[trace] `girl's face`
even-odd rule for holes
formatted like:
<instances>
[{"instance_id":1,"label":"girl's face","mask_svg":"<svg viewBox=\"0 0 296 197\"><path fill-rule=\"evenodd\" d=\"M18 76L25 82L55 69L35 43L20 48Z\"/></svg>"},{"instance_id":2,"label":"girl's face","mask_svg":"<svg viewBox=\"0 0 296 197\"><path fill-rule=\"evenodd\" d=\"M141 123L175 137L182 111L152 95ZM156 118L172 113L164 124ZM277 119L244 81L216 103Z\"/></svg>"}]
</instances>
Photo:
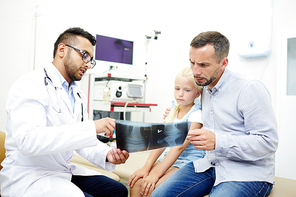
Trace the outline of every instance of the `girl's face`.
<instances>
[{"instance_id":1,"label":"girl's face","mask_svg":"<svg viewBox=\"0 0 296 197\"><path fill-rule=\"evenodd\" d=\"M185 106L190 105L192 106L194 102L194 99L198 97L200 93L200 91L198 91L194 85L194 81L189 79L186 77L177 76L175 80L175 89L174 93L175 99L180 106Z\"/></svg>"}]
</instances>

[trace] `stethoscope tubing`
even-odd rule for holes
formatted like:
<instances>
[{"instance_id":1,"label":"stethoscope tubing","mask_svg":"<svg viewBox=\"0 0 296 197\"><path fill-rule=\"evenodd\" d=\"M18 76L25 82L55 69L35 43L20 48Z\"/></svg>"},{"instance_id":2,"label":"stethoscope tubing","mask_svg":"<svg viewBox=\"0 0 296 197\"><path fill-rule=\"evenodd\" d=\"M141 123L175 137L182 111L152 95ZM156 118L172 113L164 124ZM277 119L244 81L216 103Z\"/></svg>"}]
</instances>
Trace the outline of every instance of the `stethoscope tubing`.
<instances>
[{"instance_id":1,"label":"stethoscope tubing","mask_svg":"<svg viewBox=\"0 0 296 197\"><path fill-rule=\"evenodd\" d=\"M50 77L49 77L45 68L43 68L45 75L44 79L44 83L47 89L48 92L48 85L50 81L51 84L54 88L55 89L56 101L58 101L57 88L58 87L54 86L53 82ZM79 92L77 92L78 97L81 99L81 123L84 119L83 112L83 101L81 96ZM54 105L50 96L50 94L49 96L51 101L53 109L58 113L62 113L62 111L59 105L58 106L58 102L56 102L57 106L57 109ZM48 93L49 95L49 91Z\"/></svg>"}]
</instances>

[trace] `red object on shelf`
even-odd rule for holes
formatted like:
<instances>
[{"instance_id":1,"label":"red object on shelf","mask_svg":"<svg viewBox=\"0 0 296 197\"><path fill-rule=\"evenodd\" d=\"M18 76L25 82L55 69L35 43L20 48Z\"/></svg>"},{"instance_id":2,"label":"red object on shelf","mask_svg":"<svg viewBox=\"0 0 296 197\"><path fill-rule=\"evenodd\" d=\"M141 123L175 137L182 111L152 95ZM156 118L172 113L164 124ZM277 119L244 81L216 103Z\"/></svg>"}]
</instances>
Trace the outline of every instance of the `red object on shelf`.
<instances>
[{"instance_id":1,"label":"red object on shelf","mask_svg":"<svg viewBox=\"0 0 296 197\"><path fill-rule=\"evenodd\" d=\"M131 107L135 106L140 107L148 108L152 106L157 106L157 104L147 103L129 103L128 102L127 107ZM114 107L124 107L126 104L126 102L119 102L111 101L111 106L110 111L114 111Z\"/></svg>"},{"instance_id":2,"label":"red object on shelf","mask_svg":"<svg viewBox=\"0 0 296 197\"><path fill-rule=\"evenodd\" d=\"M153 106L157 106L157 104L145 103L128 103L127 107L128 106L148 106L146 107ZM111 101L111 105L118 106L125 106L126 102L121 102Z\"/></svg>"}]
</instances>

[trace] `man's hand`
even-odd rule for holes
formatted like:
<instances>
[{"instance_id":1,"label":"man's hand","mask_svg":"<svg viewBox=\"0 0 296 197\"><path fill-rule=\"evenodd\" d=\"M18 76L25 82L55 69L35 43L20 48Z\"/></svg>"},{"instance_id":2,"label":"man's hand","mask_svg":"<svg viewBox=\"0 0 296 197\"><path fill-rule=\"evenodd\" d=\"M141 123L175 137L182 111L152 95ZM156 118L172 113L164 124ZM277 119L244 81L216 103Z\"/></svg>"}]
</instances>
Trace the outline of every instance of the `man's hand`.
<instances>
[{"instance_id":1,"label":"man's hand","mask_svg":"<svg viewBox=\"0 0 296 197\"><path fill-rule=\"evenodd\" d=\"M110 136L113 135L115 127L115 119L108 118L104 118L102 119L96 120L94 121L96 129L96 133L98 134L100 133L104 133L105 131L106 136Z\"/></svg>"},{"instance_id":2,"label":"man's hand","mask_svg":"<svg viewBox=\"0 0 296 197\"><path fill-rule=\"evenodd\" d=\"M190 142L195 148L203 150L214 150L215 148L215 142L216 138L215 133L212 132L206 129L193 129L195 130L190 130L188 133L187 140L191 141Z\"/></svg>"},{"instance_id":3,"label":"man's hand","mask_svg":"<svg viewBox=\"0 0 296 197\"><path fill-rule=\"evenodd\" d=\"M114 148L112 149L108 152L106 157L110 163L117 164L121 164L125 163L129 156L129 153L125 150L121 151L120 149Z\"/></svg>"}]
</instances>

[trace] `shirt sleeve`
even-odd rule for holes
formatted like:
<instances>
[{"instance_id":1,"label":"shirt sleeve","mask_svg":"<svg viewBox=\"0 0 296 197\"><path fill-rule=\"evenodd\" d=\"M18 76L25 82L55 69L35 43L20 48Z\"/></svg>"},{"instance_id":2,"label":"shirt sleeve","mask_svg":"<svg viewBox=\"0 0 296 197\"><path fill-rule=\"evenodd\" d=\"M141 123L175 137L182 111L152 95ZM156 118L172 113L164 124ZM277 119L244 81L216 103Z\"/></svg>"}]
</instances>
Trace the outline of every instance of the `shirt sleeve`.
<instances>
[{"instance_id":1,"label":"shirt sleeve","mask_svg":"<svg viewBox=\"0 0 296 197\"><path fill-rule=\"evenodd\" d=\"M225 156L233 160L238 160L255 161L266 157L274 153L277 149L278 141L276 119L273 110L272 104L269 93L265 86L260 81L252 81L245 86L240 94L238 102L238 110L243 119L244 132L240 135L224 134L216 133L216 147L215 149L218 156Z\"/></svg>"},{"instance_id":2,"label":"shirt sleeve","mask_svg":"<svg viewBox=\"0 0 296 197\"><path fill-rule=\"evenodd\" d=\"M189 115L188 120L188 121L193 122L197 122L203 124L202 119L202 115L201 110L198 110L193 112Z\"/></svg>"}]
</instances>

